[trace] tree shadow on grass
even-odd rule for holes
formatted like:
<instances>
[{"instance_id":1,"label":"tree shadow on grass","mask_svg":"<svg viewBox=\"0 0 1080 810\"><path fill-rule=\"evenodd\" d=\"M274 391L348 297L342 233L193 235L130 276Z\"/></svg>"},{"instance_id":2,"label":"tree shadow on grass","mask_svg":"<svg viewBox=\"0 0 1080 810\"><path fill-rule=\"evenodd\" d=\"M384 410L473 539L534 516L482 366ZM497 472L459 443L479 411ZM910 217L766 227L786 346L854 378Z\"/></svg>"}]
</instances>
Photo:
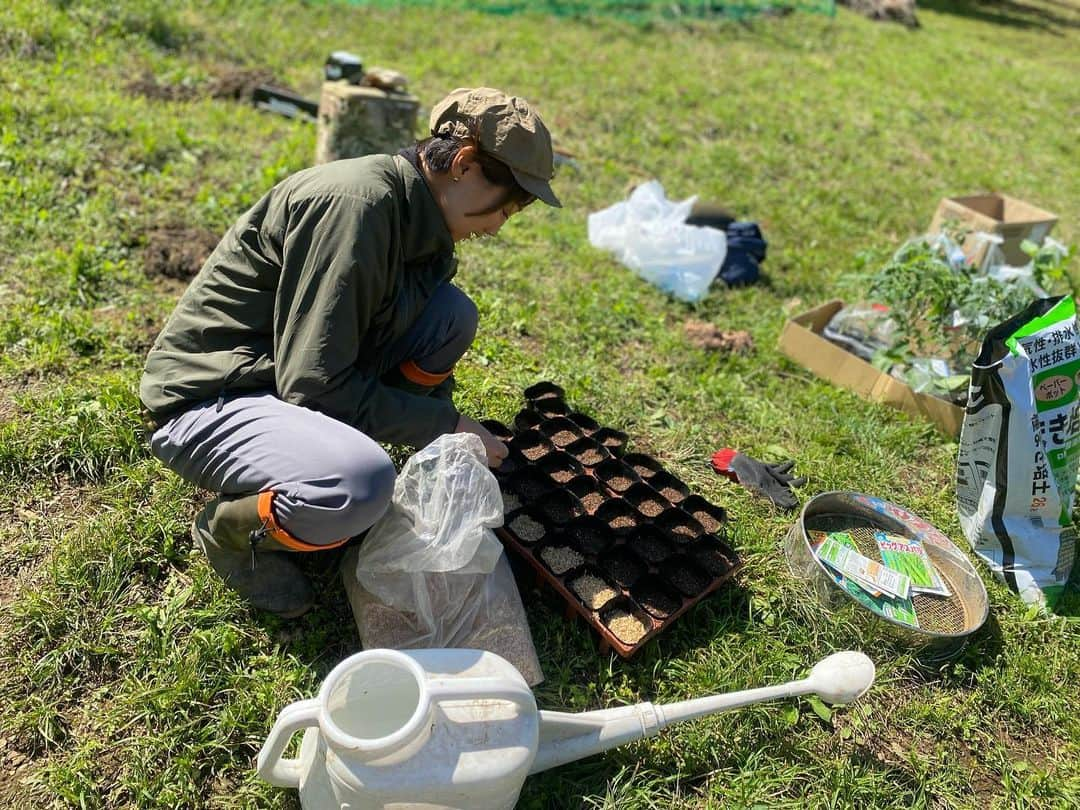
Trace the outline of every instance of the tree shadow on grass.
<instances>
[{"instance_id":1,"label":"tree shadow on grass","mask_svg":"<svg viewBox=\"0 0 1080 810\"><path fill-rule=\"evenodd\" d=\"M1020 2L1016 0L986 0L982 2L975 0L918 0L919 9L928 9L941 13L958 15L985 22L1025 29L1038 29L1061 36L1064 32L1053 29L1080 29L1080 7L1058 0L1044 0L1039 4ZM1051 6L1063 11L1059 12L1044 6Z\"/></svg>"}]
</instances>

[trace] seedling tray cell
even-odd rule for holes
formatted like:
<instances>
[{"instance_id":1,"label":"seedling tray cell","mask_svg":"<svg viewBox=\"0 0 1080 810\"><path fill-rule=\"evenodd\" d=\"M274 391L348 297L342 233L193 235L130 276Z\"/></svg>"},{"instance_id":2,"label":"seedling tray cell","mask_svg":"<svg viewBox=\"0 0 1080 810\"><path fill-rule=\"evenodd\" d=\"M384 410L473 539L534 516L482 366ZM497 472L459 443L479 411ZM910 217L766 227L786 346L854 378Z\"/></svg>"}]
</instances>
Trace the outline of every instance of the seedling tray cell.
<instances>
[{"instance_id":1,"label":"seedling tray cell","mask_svg":"<svg viewBox=\"0 0 1080 810\"><path fill-rule=\"evenodd\" d=\"M513 425L514 433L519 434L535 428L546 419L534 410L528 409L524 409L514 416Z\"/></svg>"},{"instance_id":2,"label":"seedling tray cell","mask_svg":"<svg viewBox=\"0 0 1080 810\"><path fill-rule=\"evenodd\" d=\"M639 513L631 506L621 499L612 499L602 504L595 513L595 517L604 523L617 535L626 534L636 529L642 524L643 520Z\"/></svg>"},{"instance_id":3,"label":"seedling tray cell","mask_svg":"<svg viewBox=\"0 0 1080 810\"><path fill-rule=\"evenodd\" d=\"M527 401L532 402L547 399L557 399L562 400L565 396L565 392L562 387L550 381L542 381L524 389L523 395Z\"/></svg>"},{"instance_id":4,"label":"seedling tray cell","mask_svg":"<svg viewBox=\"0 0 1080 810\"><path fill-rule=\"evenodd\" d=\"M505 443L511 440L513 435L510 429L502 423L493 419L481 420L480 424L492 434L497 439Z\"/></svg>"},{"instance_id":5,"label":"seedling tray cell","mask_svg":"<svg viewBox=\"0 0 1080 810\"><path fill-rule=\"evenodd\" d=\"M686 484L666 471L662 470L649 477L649 484L656 490L670 503L674 505L679 505L690 495L690 491Z\"/></svg>"},{"instance_id":6,"label":"seedling tray cell","mask_svg":"<svg viewBox=\"0 0 1080 810\"><path fill-rule=\"evenodd\" d=\"M627 537L627 546L635 555L648 565L655 565L662 562L674 553L674 549L664 534L654 527L644 526Z\"/></svg>"},{"instance_id":7,"label":"seedling tray cell","mask_svg":"<svg viewBox=\"0 0 1080 810\"><path fill-rule=\"evenodd\" d=\"M602 427L592 435L592 438L598 442L614 455L618 455L622 453L629 438L626 433L607 427Z\"/></svg>"},{"instance_id":8,"label":"seedling tray cell","mask_svg":"<svg viewBox=\"0 0 1080 810\"><path fill-rule=\"evenodd\" d=\"M528 461L534 463L551 453L555 452L555 447L546 436L537 430L531 429L517 433L510 446Z\"/></svg>"},{"instance_id":9,"label":"seedling tray cell","mask_svg":"<svg viewBox=\"0 0 1080 810\"><path fill-rule=\"evenodd\" d=\"M580 476L584 475L584 468L578 461L568 454L561 452L549 454L538 461L535 468L550 477L555 484L564 485L569 483Z\"/></svg>"},{"instance_id":10,"label":"seedling tray cell","mask_svg":"<svg viewBox=\"0 0 1080 810\"><path fill-rule=\"evenodd\" d=\"M722 507L710 503L698 495L692 494L679 505L681 509L699 522L707 533L723 536L728 519L726 510Z\"/></svg>"},{"instance_id":11,"label":"seedling tray cell","mask_svg":"<svg viewBox=\"0 0 1080 810\"><path fill-rule=\"evenodd\" d=\"M548 418L564 416L570 412L568 405L560 399L552 398L545 398L532 402L533 408L543 417Z\"/></svg>"},{"instance_id":12,"label":"seedling tray cell","mask_svg":"<svg viewBox=\"0 0 1080 810\"><path fill-rule=\"evenodd\" d=\"M695 519L677 508L670 508L662 513L655 521L655 525L667 534L670 539L677 544L684 545L704 535L705 533L703 526Z\"/></svg>"},{"instance_id":13,"label":"seedling tray cell","mask_svg":"<svg viewBox=\"0 0 1080 810\"><path fill-rule=\"evenodd\" d=\"M584 413L573 411L566 416L580 427L584 435L591 436L600 429L600 425L593 419Z\"/></svg>"},{"instance_id":14,"label":"seedling tray cell","mask_svg":"<svg viewBox=\"0 0 1080 810\"><path fill-rule=\"evenodd\" d=\"M659 577L650 575L639 580L630 591L631 598L653 617L661 621L669 617L683 605L684 597Z\"/></svg>"},{"instance_id":15,"label":"seedling tray cell","mask_svg":"<svg viewBox=\"0 0 1080 810\"><path fill-rule=\"evenodd\" d=\"M542 517L545 525L554 526L561 526L580 516L584 515L584 509L579 500L564 489L556 489L543 495L531 505L531 509Z\"/></svg>"},{"instance_id":16,"label":"seedling tray cell","mask_svg":"<svg viewBox=\"0 0 1080 810\"><path fill-rule=\"evenodd\" d=\"M558 448L564 448L583 438L584 434L579 425L565 417L556 417L554 418L546 419L537 425L537 429L543 434Z\"/></svg>"},{"instance_id":17,"label":"seedling tray cell","mask_svg":"<svg viewBox=\"0 0 1080 810\"><path fill-rule=\"evenodd\" d=\"M588 474L584 474L575 478L566 484L566 489L578 498L582 504L587 514L592 515L608 498L604 488L595 478Z\"/></svg>"},{"instance_id":18,"label":"seedling tray cell","mask_svg":"<svg viewBox=\"0 0 1080 810\"><path fill-rule=\"evenodd\" d=\"M534 502L544 495L556 489L556 485L549 476L531 467L525 467L507 478L506 482L507 488L519 495L526 504Z\"/></svg>"},{"instance_id":19,"label":"seedling tray cell","mask_svg":"<svg viewBox=\"0 0 1080 810\"><path fill-rule=\"evenodd\" d=\"M584 466L593 467L611 458L610 452L602 445L590 438L584 437L568 445L564 449Z\"/></svg>"},{"instance_id":20,"label":"seedling tray cell","mask_svg":"<svg viewBox=\"0 0 1080 810\"><path fill-rule=\"evenodd\" d=\"M623 461L635 471L642 479L647 481L663 470L663 468L659 461L648 455L640 453L630 453L623 456Z\"/></svg>"},{"instance_id":21,"label":"seedling tray cell","mask_svg":"<svg viewBox=\"0 0 1080 810\"><path fill-rule=\"evenodd\" d=\"M584 516L575 519L568 524L565 531L575 547L580 551L590 557L601 554L613 546L618 538L603 521L589 516Z\"/></svg>"},{"instance_id":22,"label":"seedling tray cell","mask_svg":"<svg viewBox=\"0 0 1080 810\"><path fill-rule=\"evenodd\" d=\"M646 521L659 517L670 505L655 489L644 483L634 483L623 495L624 500L638 511Z\"/></svg>"},{"instance_id":23,"label":"seedling tray cell","mask_svg":"<svg viewBox=\"0 0 1080 810\"><path fill-rule=\"evenodd\" d=\"M593 474L607 487L615 493L623 493L636 483L640 483L640 479L633 469L625 464L620 460L614 458L596 465L593 469Z\"/></svg>"},{"instance_id":24,"label":"seedling tray cell","mask_svg":"<svg viewBox=\"0 0 1080 810\"><path fill-rule=\"evenodd\" d=\"M664 469L654 457L639 453L622 454L629 438L622 432L600 424L566 404L560 386L543 382L527 390L528 407L515 416L509 437L501 423L488 422L489 429L507 442L510 454L497 474L507 502L505 525L495 531L507 547L531 564L539 586L551 588L565 601L568 619L580 615L600 636L601 651L612 650L627 659L691 607L728 581L742 565L725 540L726 511L691 492L684 483Z\"/></svg>"}]
</instances>

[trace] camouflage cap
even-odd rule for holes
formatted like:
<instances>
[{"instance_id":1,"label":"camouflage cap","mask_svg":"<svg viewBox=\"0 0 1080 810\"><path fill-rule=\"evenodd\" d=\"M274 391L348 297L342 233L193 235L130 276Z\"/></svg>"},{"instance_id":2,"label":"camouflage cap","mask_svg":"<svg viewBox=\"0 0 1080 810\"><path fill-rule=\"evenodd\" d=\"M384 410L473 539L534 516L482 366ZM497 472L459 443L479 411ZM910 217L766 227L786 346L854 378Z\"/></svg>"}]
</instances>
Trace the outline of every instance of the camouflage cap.
<instances>
[{"instance_id":1,"label":"camouflage cap","mask_svg":"<svg viewBox=\"0 0 1080 810\"><path fill-rule=\"evenodd\" d=\"M469 124L473 119L479 124L478 137L480 148L506 165L522 188L547 204L556 207L562 206L549 184L554 172L554 158L550 134L540 117L523 98L507 95L495 88L457 88L433 107L430 119L431 134L465 137L470 134Z\"/></svg>"}]
</instances>

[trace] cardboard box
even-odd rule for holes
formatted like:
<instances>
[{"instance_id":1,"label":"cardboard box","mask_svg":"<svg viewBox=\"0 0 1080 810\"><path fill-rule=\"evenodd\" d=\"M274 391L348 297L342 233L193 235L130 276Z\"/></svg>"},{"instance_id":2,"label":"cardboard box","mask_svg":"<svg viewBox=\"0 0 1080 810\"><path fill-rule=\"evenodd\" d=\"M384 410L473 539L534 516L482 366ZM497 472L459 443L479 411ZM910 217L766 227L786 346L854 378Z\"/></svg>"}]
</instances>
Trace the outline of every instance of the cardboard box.
<instances>
[{"instance_id":1,"label":"cardboard box","mask_svg":"<svg viewBox=\"0 0 1080 810\"><path fill-rule=\"evenodd\" d=\"M796 316L786 323L779 338L779 349L784 355L828 381L854 392L864 399L885 403L918 417L932 422L949 437L959 437L965 409L928 394L916 393L906 384L882 372L869 363L824 338L821 333L832 318L845 304L840 300L834 300Z\"/></svg>"},{"instance_id":2,"label":"cardboard box","mask_svg":"<svg viewBox=\"0 0 1080 810\"><path fill-rule=\"evenodd\" d=\"M1026 202L997 193L941 199L928 232L937 234L947 222L955 222L974 231L981 231L999 235L1004 241L1001 247L1006 263L1015 266L1026 265L1030 259L1019 247L1026 238L1039 245L1057 222L1057 216ZM991 245L969 233L963 244L964 254L978 267L982 267Z\"/></svg>"}]
</instances>

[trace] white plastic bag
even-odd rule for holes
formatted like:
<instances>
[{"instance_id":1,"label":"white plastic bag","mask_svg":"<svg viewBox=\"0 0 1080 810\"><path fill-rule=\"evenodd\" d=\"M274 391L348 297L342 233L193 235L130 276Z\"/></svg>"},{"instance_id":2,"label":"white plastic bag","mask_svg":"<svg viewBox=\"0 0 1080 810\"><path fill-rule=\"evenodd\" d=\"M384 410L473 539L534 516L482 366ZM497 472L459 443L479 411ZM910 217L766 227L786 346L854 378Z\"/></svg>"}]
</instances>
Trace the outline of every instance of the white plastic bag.
<instances>
[{"instance_id":1,"label":"white plastic bag","mask_svg":"<svg viewBox=\"0 0 1080 810\"><path fill-rule=\"evenodd\" d=\"M491 530L503 523L503 505L499 485L488 468L482 440L472 434L444 434L408 460L396 481L392 503L385 515L372 527L361 545L348 553L343 564L343 579L364 648L481 648L499 654L516 666L531 686L543 679L516 584L500 543Z\"/></svg>"},{"instance_id":2,"label":"white plastic bag","mask_svg":"<svg viewBox=\"0 0 1080 810\"><path fill-rule=\"evenodd\" d=\"M654 180L637 187L626 200L588 216L588 237L593 246L614 252L619 261L659 288L684 301L697 301L703 296L723 264L727 247L725 233L714 228L685 225L685 221L696 199L692 197L680 202L667 201L662 184Z\"/></svg>"}]
</instances>

